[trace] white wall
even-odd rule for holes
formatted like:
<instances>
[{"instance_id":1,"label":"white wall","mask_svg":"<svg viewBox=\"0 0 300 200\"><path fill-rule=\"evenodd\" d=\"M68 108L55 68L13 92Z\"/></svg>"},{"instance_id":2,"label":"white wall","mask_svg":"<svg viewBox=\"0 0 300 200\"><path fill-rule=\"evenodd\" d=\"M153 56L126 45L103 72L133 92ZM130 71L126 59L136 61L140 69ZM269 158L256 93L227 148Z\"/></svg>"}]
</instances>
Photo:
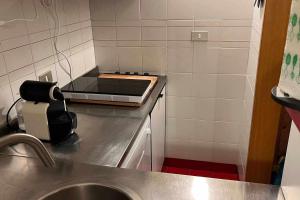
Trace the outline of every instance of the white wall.
<instances>
[{"instance_id":1,"label":"white wall","mask_svg":"<svg viewBox=\"0 0 300 200\"><path fill-rule=\"evenodd\" d=\"M246 123L243 123L239 138L239 145L240 157L241 159L239 165L238 163L239 169L240 179L243 180L245 176L246 165L247 163L248 151L250 132L252 116L253 104L255 91L256 75L257 70L259 53L261 36L263 19L264 8L259 8L255 7L253 10L253 16L250 45L248 65L247 70L245 82L244 99L243 105L246 121Z\"/></svg>"},{"instance_id":2,"label":"white wall","mask_svg":"<svg viewBox=\"0 0 300 200\"><path fill-rule=\"evenodd\" d=\"M19 87L24 80L36 80L39 75L51 69L54 79L62 86L69 82L69 78L61 69L58 65L56 57L54 56L53 41L53 25L52 21L40 4L39 0L35 0L39 19L32 22L27 22L21 21L10 23L4 26L0 26L0 107L1 113L0 122L2 122L9 106L19 97ZM77 77L95 66L93 41L90 17L89 0L58 0L58 13L61 26L60 36L58 38L58 48L67 55L72 65L73 71L73 77ZM35 18L35 13L34 5L31 0L0 0L0 20L8 20L18 18ZM65 60L60 61L67 67Z\"/></svg>"},{"instance_id":3,"label":"white wall","mask_svg":"<svg viewBox=\"0 0 300 200\"><path fill-rule=\"evenodd\" d=\"M300 152L299 148L300 144L300 133L295 124L293 123L291 128L288 145L286 157L282 182L282 189L284 193L286 200L298 200L300 195L300 175L299 171L300 167L300 162L299 156Z\"/></svg>"},{"instance_id":4,"label":"white wall","mask_svg":"<svg viewBox=\"0 0 300 200\"><path fill-rule=\"evenodd\" d=\"M92 23L95 48L96 63L103 71L115 71L148 72L168 75L167 94L167 156L171 157L228 163L240 164L239 141L240 133L246 120L244 112L244 98L251 31L253 2L248 0L128 0L90 0ZM190 42L191 34L193 30L209 31L209 42Z\"/></svg>"}]
</instances>

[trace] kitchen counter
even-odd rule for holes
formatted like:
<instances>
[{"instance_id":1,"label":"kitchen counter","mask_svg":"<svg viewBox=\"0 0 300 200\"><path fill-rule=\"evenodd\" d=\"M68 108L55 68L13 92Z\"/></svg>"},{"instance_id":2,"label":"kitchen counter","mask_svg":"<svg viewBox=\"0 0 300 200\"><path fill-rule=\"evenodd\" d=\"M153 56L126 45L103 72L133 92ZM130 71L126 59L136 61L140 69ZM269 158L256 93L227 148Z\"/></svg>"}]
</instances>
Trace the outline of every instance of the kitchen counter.
<instances>
[{"instance_id":1,"label":"kitchen counter","mask_svg":"<svg viewBox=\"0 0 300 200\"><path fill-rule=\"evenodd\" d=\"M146 102L139 108L130 107L112 106L72 103L68 106L69 110L74 112L77 114L78 122L78 127L76 130L76 134L67 141L59 145L52 145L48 143L44 143L49 151L53 154L55 158L71 160L75 162L105 166L117 167L125 157L138 132L144 121L153 108L159 95L166 83L166 76L160 76L157 83ZM35 157L35 153L28 147L22 144L19 144L3 153L9 155L18 155L31 157Z\"/></svg>"},{"instance_id":2,"label":"kitchen counter","mask_svg":"<svg viewBox=\"0 0 300 200\"><path fill-rule=\"evenodd\" d=\"M2 156L0 159L0 172L1 176L0 183L0 200L35 200L53 191L65 186L81 183L94 183L116 187L133 195L137 200L141 199L146 200L170 200L174 199L179 200L284 200L282 193L280 188L275 186L223 180L188 176L138 171L82 164L68 161L60 162L58 159L56 168L46 168L42 166L40 160L29 158L13 156Z\"/></svg>"}]
</instances>

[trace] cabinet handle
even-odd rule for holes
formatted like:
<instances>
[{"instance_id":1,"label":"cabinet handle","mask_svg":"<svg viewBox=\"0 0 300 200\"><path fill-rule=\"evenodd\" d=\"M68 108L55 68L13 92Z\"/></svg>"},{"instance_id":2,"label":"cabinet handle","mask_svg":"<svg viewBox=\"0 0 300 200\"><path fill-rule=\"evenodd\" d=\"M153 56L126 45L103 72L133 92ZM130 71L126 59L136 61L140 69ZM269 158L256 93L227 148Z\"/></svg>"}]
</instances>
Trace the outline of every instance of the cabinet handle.
<instances>
[{"instance_id":1,"label":"cabinet handle","mask_svg":"<svg viewBox=\"0 0 300 200\"><path fill-rule=\"evenodd\" d=\"M161 98L165 95L161 94L158 94L160 95L157 97Z\"/></svg>"}]
</instances>

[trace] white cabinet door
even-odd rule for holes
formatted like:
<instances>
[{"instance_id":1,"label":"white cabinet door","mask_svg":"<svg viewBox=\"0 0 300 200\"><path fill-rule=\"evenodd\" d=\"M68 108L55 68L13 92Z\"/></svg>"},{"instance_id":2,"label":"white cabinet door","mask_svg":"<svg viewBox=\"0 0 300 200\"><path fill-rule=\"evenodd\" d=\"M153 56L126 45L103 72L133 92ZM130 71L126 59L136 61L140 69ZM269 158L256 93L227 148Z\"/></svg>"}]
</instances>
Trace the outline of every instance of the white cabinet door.
<instances>
[{"instance_id":1,"label":"white cabinet door","mask_svg":"<svg viewBox=\"0 0 300 200\"><path fill-rule=\"evenodd\" d=\"M121 168L135 169L145 171L151 171L151 139L150 141L151 136L150 121L150 117L148 116L141 129L138 134L137 138L136 138L134 143L131 148L126 157L121 165Z\"/></svg>"},{"instance_id":2,"label":"white cabinet door","mask_svg":"<svg viewBox=\"0 0 300 200\"><path fill-rule=\"evenodd\" d=\"M151 113L151 127L152 135L151 133L152 145L152 171L160 172L162 168L165 156L165 134L166 130L165 125L166 127L166 122L165 101L165 88L164 88L161 93L152 112Z\"/></svg>"}]
</instances>

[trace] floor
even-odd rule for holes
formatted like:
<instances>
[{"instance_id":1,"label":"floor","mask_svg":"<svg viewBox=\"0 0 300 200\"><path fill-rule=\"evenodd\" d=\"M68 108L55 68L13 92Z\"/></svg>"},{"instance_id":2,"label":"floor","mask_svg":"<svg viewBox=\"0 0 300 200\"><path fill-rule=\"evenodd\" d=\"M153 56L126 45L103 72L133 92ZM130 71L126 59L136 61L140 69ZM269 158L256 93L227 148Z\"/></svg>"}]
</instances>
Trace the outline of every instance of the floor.
<instances>
[{"instance_id":1,"label":"floor","mask_svg":"<svg viewBox=\"0 0 300 200\"><path fill-rule=\"evenodd\" d=\"M199 161L187 160L170 158L166 158L164 162L164 165L161 172L168 173L197 176L223 179L232 180L239 180L238 172L237 167L236 165L217 163Z\"/></svg>"}]
</instances>

